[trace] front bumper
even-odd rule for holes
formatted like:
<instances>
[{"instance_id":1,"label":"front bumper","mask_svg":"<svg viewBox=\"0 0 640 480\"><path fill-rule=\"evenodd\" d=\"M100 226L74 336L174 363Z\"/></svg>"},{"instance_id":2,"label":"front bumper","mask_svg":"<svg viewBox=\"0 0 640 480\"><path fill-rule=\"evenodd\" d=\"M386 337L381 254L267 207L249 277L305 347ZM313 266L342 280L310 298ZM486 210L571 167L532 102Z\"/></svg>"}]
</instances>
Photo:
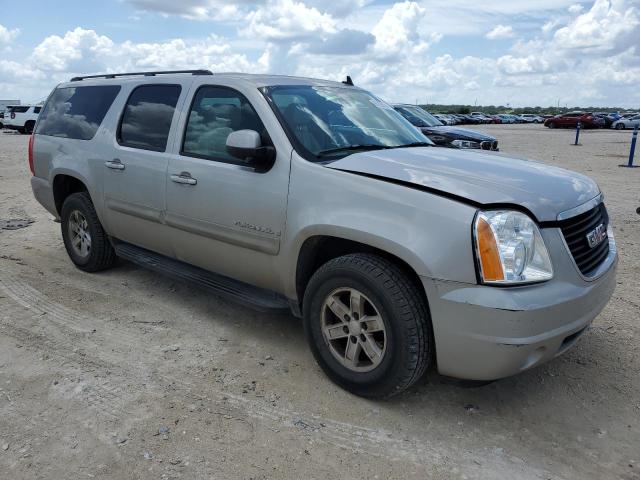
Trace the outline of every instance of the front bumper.
<instances>
[{"instance_id":1,"label":"front bumper","mask_svg":"<svg viewBox=\"0 0 640 480\"><path fill-rule=\"evenodd\" d=\"M617 255L614 242L599 276L589 281L581 276L562 242L562 236L559 229L548 229L543 234L553 260L555 276L550 282L526 286L505 288L459 283L422 277L430 308L434 334L438 369L441 374L462 379L481 380L493 380L509 376L541 364L567 351L607 304L614 290Z\"/></svg>"}]
</instances>

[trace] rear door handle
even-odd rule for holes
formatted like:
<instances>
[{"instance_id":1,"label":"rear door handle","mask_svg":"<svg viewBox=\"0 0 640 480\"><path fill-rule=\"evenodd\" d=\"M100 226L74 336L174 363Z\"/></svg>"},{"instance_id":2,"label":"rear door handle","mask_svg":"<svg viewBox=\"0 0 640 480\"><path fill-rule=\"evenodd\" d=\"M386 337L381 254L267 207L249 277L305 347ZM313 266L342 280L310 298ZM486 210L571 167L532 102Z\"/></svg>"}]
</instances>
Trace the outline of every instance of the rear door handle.
<instances>
[{"instance_id":1,"label":"rear door handle","mask_svg":"<svg viewBox=\"0 0 640 480\"><path fill-rule=\"evenodd\" d=\"M113 160L105 162L105 164L108 168L118 170L124 170L126 166L122 163L120 159L113 159Z\"/></svg>"},{"instance_id":2,"label":"rear door handle","mask_svg":"<svg viewBox=\"0 0 640 480\"><path fill-rule=\"evenodd\" d=\"M188 172L182 172L179 174L171 174L170 178L173 182L181 184L191 185L195 185L197 184L197 180L191 176L192 175Z\"/></svg>"}]
</instances>

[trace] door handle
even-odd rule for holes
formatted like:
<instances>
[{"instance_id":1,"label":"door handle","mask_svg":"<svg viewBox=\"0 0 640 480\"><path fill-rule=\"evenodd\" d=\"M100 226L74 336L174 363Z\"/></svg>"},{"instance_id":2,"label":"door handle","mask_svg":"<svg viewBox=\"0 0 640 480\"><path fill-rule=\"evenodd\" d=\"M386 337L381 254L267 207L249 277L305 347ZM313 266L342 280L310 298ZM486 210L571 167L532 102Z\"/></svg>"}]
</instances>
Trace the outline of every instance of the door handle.
<instances>
[{"instance_id":1,"label":"door handle","mask_svg":"<svg viewBox=\"0 0 640 480\"><path fill-rule=\"evenodd\" d=\"M179 174L171 174L170 178L173 182L181 184L191 185L195 185L197 184L197 180L190 176L192 175L188 172L182 172Z\"/></svg>"},{"instance_id":2,"label":"door handle","mask_svg":"<svg viewBox=\"0 0 640 480\"><path fill-rule=\"evenodd\" d=\"M120 159L113 159L113 160L105 162L105 164L108 168L116 170L124 170L126 166L122 163Z\"/></svg>"}]
</instances>

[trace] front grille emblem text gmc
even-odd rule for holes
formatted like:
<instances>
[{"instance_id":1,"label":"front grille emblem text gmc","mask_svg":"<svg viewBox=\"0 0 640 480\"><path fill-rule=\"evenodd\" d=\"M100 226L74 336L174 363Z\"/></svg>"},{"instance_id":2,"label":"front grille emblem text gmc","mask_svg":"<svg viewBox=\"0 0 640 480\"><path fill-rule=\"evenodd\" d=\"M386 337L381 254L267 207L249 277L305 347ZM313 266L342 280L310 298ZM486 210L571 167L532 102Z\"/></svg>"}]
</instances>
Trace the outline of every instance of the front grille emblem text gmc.
<instances>
[{"instance_id":1,"label":"front grille emblem text gmc","mask_svg":"<svg viewBox=\"0 0 640 480\"><path fill-rule=\"evenodd\" d=\"M603 223L601 223L593 230L586 235L587 242L590 248L593 248L600 244L607 236L606 230Z\"/></svg>"}]
</instances>

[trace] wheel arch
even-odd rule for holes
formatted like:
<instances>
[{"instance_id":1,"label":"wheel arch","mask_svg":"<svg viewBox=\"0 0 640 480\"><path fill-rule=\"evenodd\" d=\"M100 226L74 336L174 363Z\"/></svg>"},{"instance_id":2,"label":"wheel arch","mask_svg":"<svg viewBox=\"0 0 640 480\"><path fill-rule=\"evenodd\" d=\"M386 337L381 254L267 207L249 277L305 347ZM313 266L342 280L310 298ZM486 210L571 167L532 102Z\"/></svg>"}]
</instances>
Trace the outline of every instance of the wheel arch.
<instances>
[{"instance_id":1,"label":"wheel arch","mask_svg":"<svg viewBox=\"0 0 640 480\"><path fill-rule=\"evenodd\" d=\"M52 188L55 206L58 215L61 215L62 206L67 197L73 193L84 192L90 193L88 188L84 181L77 177L66 173L59 173L54 176L52 182Z\"/></svg>"},{"instance_id":2,"label":"wheel arch","mask_svg":"<svg viewBox=\"0 0 640 480\"><path fill-rule=\"evenodd\" d=\"M294 314L299 315L307 286L313 274L325 263L335 258L352 253L369 253L378 255L391 261L399 267L410 279L416 285L426 301L426 294L422 285L418 271L411 265L417 260L408 255L404 255L400 252L378 245L373 242L365 242L351 238L345 235L323 234L315 234L308 237L302 242L298 251L295 267L295 281L296 305L293 306Z\"/></svg>"}]
</instances>

